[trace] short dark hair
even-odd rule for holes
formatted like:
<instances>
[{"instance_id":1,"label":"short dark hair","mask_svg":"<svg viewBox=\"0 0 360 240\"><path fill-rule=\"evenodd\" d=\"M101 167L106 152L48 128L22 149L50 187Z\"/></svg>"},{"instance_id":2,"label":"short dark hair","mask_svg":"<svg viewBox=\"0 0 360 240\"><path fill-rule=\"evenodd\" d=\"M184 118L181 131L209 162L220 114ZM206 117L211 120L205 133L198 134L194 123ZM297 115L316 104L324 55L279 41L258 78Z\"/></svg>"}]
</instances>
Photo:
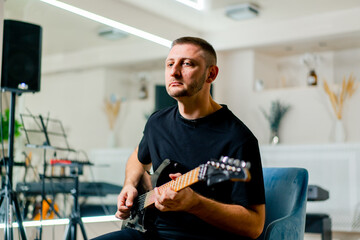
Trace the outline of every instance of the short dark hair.
<instances>
[{"instance_id":1,"label":"short dark hair","mask_svg":"<svg viewBox=\"0 0 360 240\"><path fill-rule=\"evenodd\" d=\"M186 37L182 37L177 39L172 42L171 48L175 46L175 45L186 44L192 44L200 47L209 57L207 58L206 59L207 64L210 65L216 65L217 61L217 58L216 53L212 45L205 40L200 38L187 36Z\"/></svg>"}]
</instances>

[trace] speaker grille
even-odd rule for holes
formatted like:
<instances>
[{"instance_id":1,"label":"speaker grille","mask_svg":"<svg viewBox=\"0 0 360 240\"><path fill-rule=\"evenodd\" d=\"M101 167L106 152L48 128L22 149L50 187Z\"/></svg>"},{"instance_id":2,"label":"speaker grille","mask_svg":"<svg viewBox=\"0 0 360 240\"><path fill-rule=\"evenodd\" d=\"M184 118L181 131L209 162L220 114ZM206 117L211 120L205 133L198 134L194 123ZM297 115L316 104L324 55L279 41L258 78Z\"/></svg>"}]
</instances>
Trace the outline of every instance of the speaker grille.
<instances>
[{"instance_id":1,"label":"speaker grille","mask_svg":"<svg viewBox=\"0 0 360 240\"><path fill-rule=\"evenodd\" d=\"M2 73L1 88L9 91L26 92L36 92L40 91L41 58L42 29L40 26L23 22L11 20L4 20L3 52L2 61Z\"/></svg>"}]
</instances>

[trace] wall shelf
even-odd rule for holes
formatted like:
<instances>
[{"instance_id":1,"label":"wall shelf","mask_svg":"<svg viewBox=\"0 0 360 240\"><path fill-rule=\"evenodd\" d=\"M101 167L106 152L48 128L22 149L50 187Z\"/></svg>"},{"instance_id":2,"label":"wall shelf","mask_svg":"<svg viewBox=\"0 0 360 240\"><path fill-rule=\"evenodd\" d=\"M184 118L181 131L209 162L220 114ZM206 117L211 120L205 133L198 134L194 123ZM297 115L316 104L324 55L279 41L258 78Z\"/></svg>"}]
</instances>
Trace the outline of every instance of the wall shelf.
<instances>
[{"instance_id":1,"label":"wall shelf","mask_svg":"<svg viewBox=\"0 0 360 240\"><path fill-rule=\"evenodd\" d=\"M309 68L303 62L306 52L293 54L294 55L289 54L284 56L279 56L267 53L264 49L261 50L255 50L254 59L254 78L253 86L255 91L259 91L261 88L261 82L263 83L262 90L275 89L284 89L312 87L307 85L307 80L309 72ZM318 80L317 86L322 85L324 78L329 83L341 83L344 76L348 77L352 74L359 79L360 77L360 71L359 67L360 61L360 48L356 48L354 49L330 50L319 52L311 52L318 58L315 68Z\"/></svg>"}]
</instances>

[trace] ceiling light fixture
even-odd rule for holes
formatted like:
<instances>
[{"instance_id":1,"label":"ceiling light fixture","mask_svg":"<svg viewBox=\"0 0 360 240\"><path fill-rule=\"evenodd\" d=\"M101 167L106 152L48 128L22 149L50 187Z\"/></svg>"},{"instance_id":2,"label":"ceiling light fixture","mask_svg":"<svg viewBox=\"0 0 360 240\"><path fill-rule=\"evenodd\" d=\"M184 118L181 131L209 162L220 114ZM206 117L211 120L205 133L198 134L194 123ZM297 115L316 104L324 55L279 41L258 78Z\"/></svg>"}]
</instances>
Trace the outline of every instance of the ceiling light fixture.
<instances>
[{"instance_id":1,"label":"ceiling light fixture","mask_svg":"<svg viewBox=\"0 0 360 240\"><path fill-rule=\"evenodd\" d=\"M40 0L42 1L49 4L54 6L79 15L92 20L112 27L134 35L139 37L153 42L164 46L170 48L171 44L171 41L160 37L155 35L141 30L121 23L90 12L73 6L56 0Z\"/></svg>"},{"instance_id":2,"label":"ceiling light fixture","mask_svg":"<svg viewBox=\"0 0 360 240\"><path fill-rule=\"evenodd\" d=\"M183 4L193 8L200 11L204 9L204 0L175 0Z\"/></svg>"},{"instance_id":3,"label":"ceiling light fixture","mask_svg":"<svg viewBox=\"0 0 360 240\"><path fill-rule=\"evenodd\" d=\"M256 17L258 15L259 11L258 7L253 4L249 3L245 3L243 4L228 6L226 9L226 16L227 16L232 19L235 20L239 21L240 20L248 19Z\"/></svg>"}]
</instances>

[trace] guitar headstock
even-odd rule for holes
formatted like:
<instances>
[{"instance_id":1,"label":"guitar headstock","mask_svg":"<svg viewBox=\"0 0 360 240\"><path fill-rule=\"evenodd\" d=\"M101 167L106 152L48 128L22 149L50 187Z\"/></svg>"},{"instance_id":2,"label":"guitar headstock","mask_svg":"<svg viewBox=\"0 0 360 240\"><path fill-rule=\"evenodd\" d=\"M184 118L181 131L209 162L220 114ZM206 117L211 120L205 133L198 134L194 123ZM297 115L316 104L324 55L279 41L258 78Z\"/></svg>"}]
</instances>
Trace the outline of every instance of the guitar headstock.
<instances>
[{"instance_id":1,"label":"guitar headstock","mask_svg":"<svg viewBox=\"0 0 360 240\"><path fill-rule=\"evenodd\" d=\"M201 173L203 180L206 180L208 186L228 180L233 181L241 181L245 182L250 181L251 178L249 170L251 164L242 160L227 157L223 156L218 160L213 160L209 161L204 165L202 173Z\"/></svg>"}]
</instances>

